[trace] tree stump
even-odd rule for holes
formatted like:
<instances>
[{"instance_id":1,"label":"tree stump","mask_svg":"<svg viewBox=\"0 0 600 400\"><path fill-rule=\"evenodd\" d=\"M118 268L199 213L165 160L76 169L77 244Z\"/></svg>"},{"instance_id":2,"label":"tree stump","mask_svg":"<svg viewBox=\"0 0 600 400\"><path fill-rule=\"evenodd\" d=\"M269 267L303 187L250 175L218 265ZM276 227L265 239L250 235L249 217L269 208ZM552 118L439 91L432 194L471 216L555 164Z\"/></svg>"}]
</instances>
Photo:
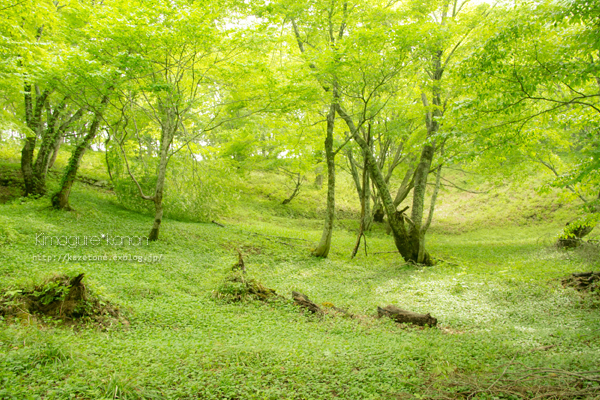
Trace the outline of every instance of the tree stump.
<instances>
[{"instance_id":1,"label":"tree stump","mask_svg":"<svg viewBox=\"0 0 600 400\"><path fill-rule=\"evenodd\" d=\"M323 312L319 306L313 302L309 300L309 299L306 295L293 291L292 294L293 299L296 304L312 313L318 314L322 314Z\"/></svg>"},{"instance_id":2,"label":"tree stump","mask_svg":"<svg viewBox=\"0 0 600 400\"><path fill-rule=\"evenodd\" d=\"M572 287L579 291L595 291L600 289L600 271L596 272L590 271L588 272L578 273L574 273L568 277L562 280L563 286L567 287Z\"/></svg>"},{"instance_id":3,"label":"tree stump","mask_svg":"<svg viewBox=\"0 0 600 400\"><path fill-rule=\"evenodd\" d=\"M393 305L389 305L383 308L379 307L377 309L379 318L386 316L394 320L399 323L410 323L421 326L428 325L432 327L437 326L437 319L433 317L429 314L420 314L404 310L401 309Z\"/></svg>"}]
</instances>

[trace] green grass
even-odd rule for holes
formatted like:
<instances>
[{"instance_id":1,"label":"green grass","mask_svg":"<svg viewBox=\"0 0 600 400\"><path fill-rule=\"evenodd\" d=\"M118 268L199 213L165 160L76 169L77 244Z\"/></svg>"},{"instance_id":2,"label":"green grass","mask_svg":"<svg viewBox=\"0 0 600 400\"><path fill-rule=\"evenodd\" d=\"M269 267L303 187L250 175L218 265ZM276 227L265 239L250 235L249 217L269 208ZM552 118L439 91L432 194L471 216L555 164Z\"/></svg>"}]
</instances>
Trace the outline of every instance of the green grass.
<instances>
[{"instance_id":1,"label":"green grass","mask_svg":"<svg viewBox=\"0 0 600 400\"><path fill-rule=\"evenodd\" d=\"M571 253L557 252L547 246L564 222L559 217L527 224L497 222L492 228L453 229L452 224L439 223L427 240L431 253L443 260L431 269L406 265L393 251L393 242L380 225L368 234L368 257L362 249L354 260L349 260L357 226L353 219L337 220L330 259L320 260L309 256L320 235L319 211L313 206L324 192L307 188L288 213L279 199L270 200L263 195L271 180L257 174L246 190L256 183L258 195L245 197L224 220L226 229L210 224L164 220L160 242L133 248L112 246L80 247L36 246L35 235L147 235L153 218L122 209L110 194L76 183L71 201L77 212L58 212L48 209L48 199L13 201L0 206L0 287L21 287L37 282L54 273L86 272L86 284L98 294L124 307L130 326L68 328L29 320L0 321L0 398L15 399L139 399L190 398L213 399L397 399L402 393L424 394L432 380L442 382L450 377L480 375L493 371L513 359L532 367L539 366L576 370L597 369L600 352L600 319L597 301L560 285L559 278L573 272L598 268L598 261L587 262ZM305 316L290 304L251 302L230 304L215 300L211 296L237 258L236 248L242 250L250 275L289 299L291 290L301 291L317 303L329 302L362 316L357 319ZM441 329L411 329L375 317L377 306L392 304L417 312L430 312L439 322ZM42 262L33 258L40 255L61 257L65 255L162 256L158 263L58 261ZM353 204L351 185L341 190L341 204ZM442 205L461 203L460 199L448 195ZM547 351L532 351L551 344L556 346Z\"/></svg>"}]
</instances>

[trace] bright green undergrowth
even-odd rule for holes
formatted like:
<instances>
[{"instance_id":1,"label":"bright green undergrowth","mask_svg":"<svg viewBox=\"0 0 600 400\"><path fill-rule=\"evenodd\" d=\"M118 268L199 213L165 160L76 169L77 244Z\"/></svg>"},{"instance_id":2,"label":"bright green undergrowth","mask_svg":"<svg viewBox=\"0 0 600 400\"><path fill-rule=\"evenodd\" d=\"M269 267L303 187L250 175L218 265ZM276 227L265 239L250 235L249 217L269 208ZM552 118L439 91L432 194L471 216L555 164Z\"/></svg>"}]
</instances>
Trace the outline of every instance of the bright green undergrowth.
<instances>
[{"instance_id":1,"label":"bright green undergrowth","mask_svg":"<svg viewBox=\"0 0 600 400\"><path fill-rule=\"evenodd\" d=\"M310 208L312 193L286 216L280 204L259 194L248 198L223 220L225 228L212 224L165 220L159 242L138 246L36 246L36 236L147 235L153 217L130 212L117 204L113 195L77 183L70 200L77 212L58 212L48 209L48 199L14 201L0 206L0 287L19 288L37 283L51 274L85 272L87 285L103 297L122 306L131 325L101 329L93 327L68 328L26 319L0 322L0 398L92 399L191 398L214 399L369 399L396 398L403 393L421 393L428 382L457 374L474 375L488 372L513 359L530 366L543 366L575 370L596 369L600 353L600 318L595 300L561 286L559 279L569 273L599 268L598 262L580 259L573 253L559 252L548 246L564 221L544 221L519 227L515 224L458 231L439 225L427 239L430 250L440 261L435 267L423 268L405 264L394 252L393 242L380 225L367 235L368 256L362 246L356 259L349 260L357 225L351 218L337 221L330 259L318 260L309 255L320 236L320 221ZM257 302L226 303L211 296L237 258L236 248L242 252L250 275L289 299L291 290L301 291L317 303L330 302L361 316L357 319L305 316L286 302ZM441 328L409 329L375 318L376 307L391 304L437 317ZM81 256L140 257L145 261L80 261L74 257ZM39 257L58 257L73 256L73 260L43 261ZM531 351L551 344L556 346L546 351ZM161 257L159 262L147 262L149 257Z\"/></svg>"}]
</instances>

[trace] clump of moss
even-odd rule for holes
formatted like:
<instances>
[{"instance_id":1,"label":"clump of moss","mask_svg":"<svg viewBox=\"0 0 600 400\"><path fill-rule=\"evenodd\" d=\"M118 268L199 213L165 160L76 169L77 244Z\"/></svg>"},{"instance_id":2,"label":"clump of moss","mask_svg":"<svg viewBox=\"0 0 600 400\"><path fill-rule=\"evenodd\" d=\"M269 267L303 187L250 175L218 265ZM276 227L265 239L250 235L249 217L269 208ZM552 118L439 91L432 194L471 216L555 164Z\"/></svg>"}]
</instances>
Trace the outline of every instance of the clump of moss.
<instances>
[{"instance_id":1,"label":"clump of moss","mask_svg":"<svg viewBox=\"0 0 600 400\"><path fill-rule=\"evenodd\" d=\"M265 301L278 296L275 290L266 287L260 282L248 276L244 271L235 270L228 273L222 282L213 293L214 298L228 302L238 302L252 300L258 300Z\"/></svg>"},{"instance_id":2,"label":"clump of moss","mask_svg":"<svg viewBox=\"0 0 600 400\"><path fill-rule=\"evenodd\" d=\"M129 324L122 316L118 307L96 296L89 291L83 282L84 274L82 273L75 276L61 275L52 276L32 288L14 289L5 289L0 291L0 316L10 319L25 319L29 320L38 316L69 323L86 322L94 322L103 325L111 325L115 322Z\"/></svg>"}]
</instances>

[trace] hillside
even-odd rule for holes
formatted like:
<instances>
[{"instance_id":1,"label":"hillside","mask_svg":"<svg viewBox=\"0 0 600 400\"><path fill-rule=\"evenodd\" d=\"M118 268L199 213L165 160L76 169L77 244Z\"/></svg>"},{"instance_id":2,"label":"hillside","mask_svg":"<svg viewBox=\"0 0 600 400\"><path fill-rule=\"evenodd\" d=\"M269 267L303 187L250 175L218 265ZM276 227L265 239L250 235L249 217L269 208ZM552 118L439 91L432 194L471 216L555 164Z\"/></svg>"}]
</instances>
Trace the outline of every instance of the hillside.
<instances>
[{"instance_id":1,"label":"hillside","mask_svg":"<svg viewBox=\"0 0 600 400\"><path fill-rule=\"evenodd\" d=\"M134 237L147 234L153 217L124 209L109 190L78 182L71 196L75 212L50 211L47 199L11 199L0 205L0 286L4 292L33 287L51 275L85 273L85 287L120 309L125 319L106 324L70 325L24 313L0 318L0 398L103 399L199 398L204 399L318 399L427 398L456 395L457 386L467 393L490 387L510 392L505 378L535 368L555 368L554 378L537 376L533 384L544 390L564 389L564 371L596 370L600 352L598 298L561 286L560 277L598 267L598 260L579 252L561 252L548 245L576 208L562 203L554 193L540 197L531 190L503 188L481 195L445 190L427 244L439 263L426 269L402 262L383 226L377 226L367 235L368 255L362 249L354 260L349 258L358 226L355 194L347 176L340 176L338 219L329 259L314 259L309 252L320 237L324 192L308 185L288 207L280 204L286 193L282 178L251 172L239 197L219 219L220 224L165 219L160 241L139 246L45 246L36 241L36 235L77 236L104 234ZM289 300L292 289L307 295L317 303L345 308L358 318L345 318L330 312L321 318L304 314L288 300L265 302L250 300L233 304L213 297L236 260L240 249L249 275ZM437 328L411 328L376 317L376 307L391 304L434 316L440 321ZM107 179L94 168L98 154L87 155L81 175ZM81 261L78 256L141 257L142 261ZM3 177L19 169L12 159L2 161Z\"/></svg>"}]
</instances>

